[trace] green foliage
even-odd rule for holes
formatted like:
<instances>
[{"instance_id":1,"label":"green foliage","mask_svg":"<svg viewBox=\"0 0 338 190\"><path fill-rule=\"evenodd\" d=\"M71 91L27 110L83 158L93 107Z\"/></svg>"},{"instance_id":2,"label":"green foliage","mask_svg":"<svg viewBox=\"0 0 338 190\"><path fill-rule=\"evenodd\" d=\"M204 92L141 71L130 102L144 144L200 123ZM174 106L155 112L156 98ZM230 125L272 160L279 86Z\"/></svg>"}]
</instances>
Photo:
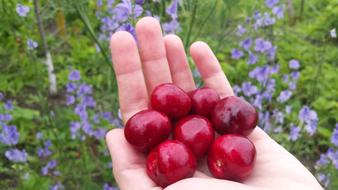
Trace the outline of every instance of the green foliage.
<instances>
[{"instance_id":1,"label":"green foliage","mask_svg":"<svg viewBox=\"0 0 338 190\"><path fill-rule=\"evenodd\" d=\"M0 92L4 93L7 99L13 99L15 105L11 113L14 119L11 124L16 125L20 133L20 140L17 147L24 148L30 153L26 164L14 164L3 156L8 147L0 143L0 189L48 189L58 181L62 181L66 189L101 189L105 183L115 184L109 164L110 160L104 141L91 138L82 141L72 139L69 128L69 122L78 119L71 107L67 106L65 98L69 70L76 69L82 73L82 81L93 86L94 96L97 101L97 111L112 111L116 117L119 108L116 82L110 64L108 42L98 41L100 23L95 14L96 7L95 1L41 0L42 8L42 15L47 35L47 41L52 53L59 93L53 96L48 94L48 78L43 49L31 1L15 1L0 0ZM273 40L278 46L277 60L281 65L281 71L286 71L289 59L300 59L301 77L297 85L297 89L290 103L297 110L306 104L312 107L318 113L319 119L318 132L312 137L305 134L295 143L289 142L287 133L271 135L296 156L314 172L313 164L331 145L330 138L335 125L338 121L338 90L337 86L338 76L338 40L330 37L329 33L332 28L338 29L338 0L311 0L305 2L302 14L300 1L293 2L294 16L286 15L287 19L260 35ZM238 45L239 38L235 34L236 27L256 10L261 10L264 5L263 1L213 0L180 0L179 19L183 31L178 34L183 40L187 51L192 41L201 40L208 42L220 61L223 69L232 84L239 84L245 80L250 69L245 60L234 61L230 57L231 49ZM37 132L42 132L45 139L51 139L53 146L51 159L58 159L58 170L63 174L54 178L41 175L41 168L47 164L49 159L37 157L36 149L43 146L43 141L36 138ZM167 19L165 8L169 1L151 2L145 5L155 14ZM331 174L331 189L338 189L338 171L331 165L324 170ZM31 10L27 17L19 17L15 11L18 2L31 6ZM61 35L56 20L58 10L65 16L65 35ZM29 38L37 41L39 45L36 50L28 50L26 42ZM291 121L299 116L294 112L285 119ZM102 123L106 129L114 128L108 123ZM4 112L2 103L0 103L0 113ZM190 67L195 67L189 56ZM203 84L197 76L196 83ZM100 46L101 51L97 52L96 45Z\"/></svg>"}]
</instances>

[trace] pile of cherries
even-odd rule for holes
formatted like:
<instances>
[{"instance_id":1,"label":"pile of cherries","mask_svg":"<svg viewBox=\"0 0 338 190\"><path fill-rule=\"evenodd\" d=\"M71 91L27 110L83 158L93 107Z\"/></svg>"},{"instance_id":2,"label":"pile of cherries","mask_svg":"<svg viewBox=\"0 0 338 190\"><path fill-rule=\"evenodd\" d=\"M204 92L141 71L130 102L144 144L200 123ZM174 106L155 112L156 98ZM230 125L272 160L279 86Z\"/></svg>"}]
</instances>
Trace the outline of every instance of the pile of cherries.
<instances>
[{"instance_id":1,"label":"pile of cherries","mask_svg":"<svg viewBox=\"0 0 338 190\"><path fill-rule=\"evenodd\" d=\"M254 165L256 154L256 150L254 145L250 140L245 137L256 127L258 116L254 107L244 100L235 96L231 96L221 99L215 90L205 87L186 93L180 88L170 83L158 85L153 91L150 100L152 109L144 110L137 113L127 121L124 132L127 141L140 151L148 154L146 166L147 173L152 180L158 185L164 187L182 179L192 177L196 169L198 162L203 162L204 158L207 154L207 164L210 172L215 178L241 181L250 175ZM220 134L216 139L214 130Z\"/></svg>"}]
</instances>

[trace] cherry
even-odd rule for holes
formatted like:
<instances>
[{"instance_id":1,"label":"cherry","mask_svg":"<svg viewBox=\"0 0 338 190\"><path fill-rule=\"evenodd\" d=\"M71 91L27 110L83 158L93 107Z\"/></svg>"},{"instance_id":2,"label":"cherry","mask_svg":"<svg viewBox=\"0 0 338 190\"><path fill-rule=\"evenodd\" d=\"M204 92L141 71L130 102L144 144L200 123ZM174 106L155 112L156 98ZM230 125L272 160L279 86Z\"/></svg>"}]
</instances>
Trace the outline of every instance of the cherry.
<instances>
[{"instance_id":1,"label":"cherry","mask_svg":"<svg viewBox=\"0 0 338 190\"><path fill-rule=\"evenodd\" d=\"M209 170L213 176L217 178L237 181L241 181L248 177L251 173L254 165L256 154L256 150L254 144L248 139L242 136L235 134L226 134L216 139L212 145L210 149L207 160Z\"/></svg>"},{"instance_id":2,"label":"cherry","mask_svg":"<svg viewBox=\"0 0 338 190\"><path fill-rule=\"evenodd\" d=\"M230 133L234 133L244 135L249 135L256 126L258 118L258 115L254 107L244 100L238 97L233 96L229 96L219 101L216 105L212 113L211 120L214 127L217 132L221 134Z\"/></svg>"},{"instance_id":3,"label":"cherry","mask_svg":"<svg viewBox=\"0 0 338 190\"><path fill-rule=\"evenodd\" d=\"M192 152L182 143L176 140L166 140L151 151L149 155L148 154L146 169L148 175L158 186L165 187L169 185L182 179L192 177L196 169L196 164L197 166L196 160Z\"/></svg>"},{"instance_id":4,"label":"cherry","mask_svg":"<svg viewBox=\"0 0 338 190\"><path fill-rule=\"evenodd\" d=\"M154 89L151 95L151 104L152 108L161 112L165 114L170 118L174 120L180 119L188 114L191 108L191 100L187 93L186 93L180 88L170 83L166 83L158 86Z\"/></svg>"},{"instance_id":5,"label":"cherry","mask_svg":"<svg viewBox=\"0 0 338 190\"><path fill-rule=\"evenodd\" d=\"M206 87L202 87L204 88L197 89L191 92L190 95L192 102L192 111L193 113L207 117L211 116L210 115L220 98L217 92L213 89Z\"/></svg>"},{"instance_id":6,"label":"cherry","mask_svg":"<svg viewBox=\"0 0 338 190\"><path fill-rule=\"evenodd\" d=\"M144 110L139 112L134 115L127 121L124 132L126 140L131 144L137 149L143 152L149 152L153 148L168 138L170 134L171 130L171 124L169 118L165 115L157 111L153 110Z\"/></svg>"},{"instance_id":7,"label":"cherry","mask_svg":"<svg viewBox=\"0 0 338 190\"><path fill-rule=\"evenodd\" d=\"M178 140L184 143L185 145L189 147L191 151L195 154L196 158L199 159L203 157L206 154L214 139L214 130L213 130L211 122L209 122L209 120L202 116L194 115L192 115L180 120L177 122L174 132L174 139Z\"/></svg>"}]
</instances>

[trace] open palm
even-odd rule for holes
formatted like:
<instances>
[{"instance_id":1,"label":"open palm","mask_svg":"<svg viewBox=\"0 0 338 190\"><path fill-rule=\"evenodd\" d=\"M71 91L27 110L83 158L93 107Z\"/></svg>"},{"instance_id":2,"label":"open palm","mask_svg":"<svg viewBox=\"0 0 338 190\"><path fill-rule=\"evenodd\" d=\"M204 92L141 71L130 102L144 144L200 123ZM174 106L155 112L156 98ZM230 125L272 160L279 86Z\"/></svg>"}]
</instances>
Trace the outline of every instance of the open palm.
<instances>
[{"instance_id":1,"label":"open palm","mask_svg":"<svg viewBox=\"0 0 338 190\"><path fill-rule=\"evenodd\" d=\"M196 88L187 60L183 45L179 37L172 35L162 36L160 25L156 19L147 17L140 20L136 26L137 44L132 35L126 32L116 32L111 39L111 49L114 67L118 84L119 102L124 123L136 112L149 108L149 95L156 86L162 83L172 82L188 92ZM293 189L298 190L322 189L316 180L308 170L293 156L273 140L261 129L256 128L248 138L255 144L257 152L257 160L252 175L245 181L241 183L211 178L204 161L193 177L179 181L165 188L165 190L185 190L189 189L200 190L210 189L215 190L227 189L232 190L276 189L287 190ZM146 174L146 156L142 153L136 151L126 141L122 129L112 129L105 138L112 157L114 176L121 190L159 190L163 189L155 184ZM223 97L234 95L233 91L216 58L209 46L202 42L195 42L190 49L190 53L201 75L206 86L214 89Z\"/></svg>"}]
</instances>

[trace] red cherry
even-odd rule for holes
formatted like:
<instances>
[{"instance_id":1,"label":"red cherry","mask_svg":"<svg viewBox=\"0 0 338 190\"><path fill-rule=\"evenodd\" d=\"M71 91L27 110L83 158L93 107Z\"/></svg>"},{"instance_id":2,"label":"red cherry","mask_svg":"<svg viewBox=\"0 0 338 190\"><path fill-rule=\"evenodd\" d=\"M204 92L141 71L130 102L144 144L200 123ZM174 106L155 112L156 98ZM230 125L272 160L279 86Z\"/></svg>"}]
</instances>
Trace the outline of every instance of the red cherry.
<instances>
[{"instance_id":1,"label":"red cherry","mask_svg":"<svg viewBox=\"0 0 338 190\"><path fill-rule=\"evenodd\" d=\"M171 124L169 118L165 115L157 111L153 110L145 110L137 113L128 120L125 127L124 132L126 140L131 144L137 149L144 152L147 152L168 138L170 134L171 130Z\"/></svg>"},{"instance_id":2,"label":"red cherry","mask_svg":"<svg viewBox=\"0 0 338 190\"><path fill-rule=\"evenodd\" d=\"M180 88L174 85L175 84L165 83L167 84L162 84L156 87L153 91L151 95L151 104L152 108L161 112L165 114L170 118L174 120L180 119L188 114L191 108L191 100L189 96Z\"/></svg>"},{"instance_id":3,"label":"red cherry","mask_svg":"<svg viewBox=\"0 0 338 190\"><path fill-rule=\"evenodd\" d=\"M217 92L213 89L205 87L199 89L197 89L191 92L190 95L192 102L192 111L193 113L207 117L211 116L210 115L220 98Z\"/></svg>"},{"instance_id":4,"label":"red cherry","mask_svg":"<svg viewBox=\"0 0 338 190\"><path fill-rule=\"evenodd\" d=\"M248 139L242 136L235 134L227 134L222 136L215 140L210 149L207 160L209 170L213 176L217 178L237 181L241 181L248 177L251 173L254 165L256 154L256 150L254 144Z\"/></svg>"},{"instance_id":5,"label":"red cherry","mask_svg":"<svg viewBox=\"0 0 338 190\"><path fill-rule=\"evenodd\" d=\"M147 159L147 164L146 169L147 173L152 180L158 185L162 187L165 187L182 179L192 177L196 169L196 164L197 166L196 160L192 152L182 143L176 140L167 140L162 143L150 152Z\"/></svg>"},{"instance_id":6,"label":"red cherry","mask_svg":"<svg viewBox=\"0 0 338 190\"><path fill-rule=\"evenodd\" d=\"M178 140L182 142L187 146L189 147L191 151L195 154L196 158L200 159L201 158L206 154L214 139L214 131L210 122L205 117L196 115L192 115L180 120L176 125L174 132L174 139Z\"/></svg>"},{"instance_id":7,"label":"red cherry","mask_svg":"<svg viewBox=\"0 0 338 190\"><path fill-rule=\"evenodd\" d=\"M214 127L217 132L221 134L230 133L234 133L244 135L249 135L256 126L257 125L258 115L254 107L244 100L238 97L233 96L229 96L219 101L215 107L212 113L211 120Z\"/></svg>"}]
</instances>

